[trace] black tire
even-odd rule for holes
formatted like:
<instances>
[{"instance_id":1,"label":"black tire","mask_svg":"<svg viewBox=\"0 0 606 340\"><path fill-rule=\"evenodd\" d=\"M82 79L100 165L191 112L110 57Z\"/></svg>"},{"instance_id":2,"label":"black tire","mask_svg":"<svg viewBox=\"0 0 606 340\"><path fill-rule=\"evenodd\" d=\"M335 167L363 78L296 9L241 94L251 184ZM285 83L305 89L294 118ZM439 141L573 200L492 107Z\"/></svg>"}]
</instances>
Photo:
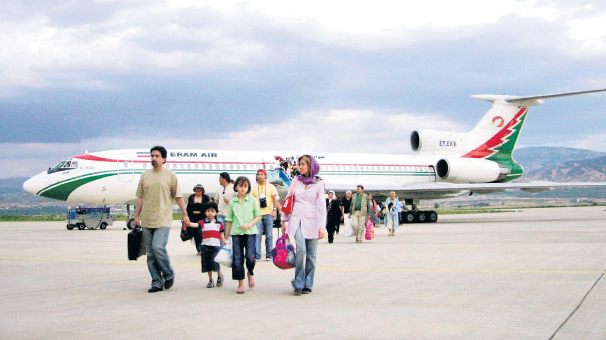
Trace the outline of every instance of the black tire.
<instances>
[{"instance_id":1,"label":"black tire","mask_svg":"<svg viewBox=\"0 0 606 340\"><path fill-rule=\"evenodd\" d=\"M427 217L426 212L422 211L420 211L415 214L416 220L417 222L422 223L423 223L427 221Z\"/></svg>"},{"instance_id":2,"label":"black tire","mask_svg":"<svg viewBox=\"0 0 606 340\"><path fill-rule=\"evenodd\" d=\"M406 212L405 214L404 212L404 220L403 218L404 223L413 223L415 220L415 216L414 214L410 212Z\"/></svg>"},{"instance_id":3,"label":"black tire","mask_svg":"<svg viewBox=\"0 0 606 340\"><path fill-rule=\"evenodd\" d=\"M83 230L85 229L85 225L83 224L78 224L77 226L79 230Z\"/></svg>"},{"instance_id":4,"label":"black tire","mask_svg":"<svg viewBox=\"0 0 606 340\"><path fill-rule=\"evenodd\" d=\"M99 227L100 227L100 229L104 230L106 229L108 224L106 222L102 222Z\"/></svg>"},{"instance_id":5,"label":"black tire","mask_svg":"<svg viewBox=\"0 0 606 340\"><path fill-rule=\"evenodd\" d=\"M133 230L134 228L134 218L130 218L132 219L128 219L126 223L127 227L129 230Z\"/></svg>"},{"instance_id":6,"label":"black tire","mask_svg":"<svg viewBox=\"0 0 606 340\"><path fill-rule=\"evenodd\" d=\"M437 212L433 211L429 211L428 214L428 222L433 223L437 222L438 218L438 216Z\"/></svg>"},{"instance_id":7,"label":"black tire","mask_svg":"<svg viewBox=\"0 0 606 340\"><path fill-rule=\"evenodd\" d=\"M73 230L74 228L74 226L70 224L67 224L66 227L68 230Z\"/></svg>"}]
</instances>

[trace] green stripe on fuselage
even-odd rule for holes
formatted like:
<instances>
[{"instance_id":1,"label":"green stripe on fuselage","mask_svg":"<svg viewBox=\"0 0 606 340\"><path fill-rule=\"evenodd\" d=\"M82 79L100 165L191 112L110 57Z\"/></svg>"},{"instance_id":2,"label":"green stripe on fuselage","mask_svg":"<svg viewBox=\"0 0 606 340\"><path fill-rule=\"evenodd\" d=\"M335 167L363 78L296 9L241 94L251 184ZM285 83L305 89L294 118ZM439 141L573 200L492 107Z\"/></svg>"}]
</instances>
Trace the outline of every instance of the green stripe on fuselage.
<instances>
[{"instance_id":1,"label":"green stripe on fuselage","mask_svg":"<svg viewBox=\"0 0 606 340\"><path fill-rule=\"evenodd\" d=\"M78 188L83 185L105 177L114 176L118 173L107 173L104 174L86 177L78 179L71 181L67 181L59 185L53 187L47 190L41 190L38 195L45 197L59 200L66 201L71 193Z\"/></svg>"}]
</instances>

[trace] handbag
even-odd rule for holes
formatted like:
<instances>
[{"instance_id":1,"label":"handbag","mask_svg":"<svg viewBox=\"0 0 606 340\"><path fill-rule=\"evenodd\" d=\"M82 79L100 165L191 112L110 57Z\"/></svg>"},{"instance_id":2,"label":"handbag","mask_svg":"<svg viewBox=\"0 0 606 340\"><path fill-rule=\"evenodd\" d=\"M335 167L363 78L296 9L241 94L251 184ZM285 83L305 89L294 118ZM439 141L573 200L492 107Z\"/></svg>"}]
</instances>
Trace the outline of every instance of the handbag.
<instances>
[{"instance_id":1,"label":"handbag","mask_svg":"<svg viewBox=\"0 0 606 340\"><path fill-rule=\"evenodd\" d=\"M231 236L225 243L225 244L219 251L215 257L214 261L225 266L229 268L230 267L232 266L233 254Z\"/></svg>"},{"instance_id":2,"label":"handbag","mask_svg":"<svg viewBox=\"0 0 606 340\"><path fill-rule=\"evenodd\" d=\"M287 215L292 213L294 206L294 192L296 191L296 187L298 183L298 179L295 183L295 184L294 188L292 192L293 194L286 197L281 207L281 211Z\"/></svg>"},{"instance_id":3,"label":"handbag","mask_svg":"<svg viewBox=\"0 0 606 340\"><path fill-rule=\"evenodd\" d=\"M182 224L182 227L180 233L180 237L183 242L184 242L191 239L192 237L190 233L188 232L187 227L188 227L184 220L181 220Z\"/></svg>"},{"instance_id":4,"label":"handbag","mask_svg":"<svg viewBox=\"0 0 606 340\"><path fill-rule=\"evenodd\" d=\"M130 261L134 260L135 261L141 256L146 254L146 250L143 243L143 239L142 235L143 235L142 229L140 225L136 225L133 230L129 232L127 245L128 247L128 257Z\"/></svg>"},{"instance_id":5,"label":"handbag","mask_svg":"<svg viewBox=\"0 0 606 340\"><path fill-rule=\"evenodd\" d=\"M271 250L272 258L274 263L278 268L285 269L290 269L296 266L295 252L294 247L290 242L288 234L284 234L277 240L275 248Z\"/></svg>"}]
</instances>

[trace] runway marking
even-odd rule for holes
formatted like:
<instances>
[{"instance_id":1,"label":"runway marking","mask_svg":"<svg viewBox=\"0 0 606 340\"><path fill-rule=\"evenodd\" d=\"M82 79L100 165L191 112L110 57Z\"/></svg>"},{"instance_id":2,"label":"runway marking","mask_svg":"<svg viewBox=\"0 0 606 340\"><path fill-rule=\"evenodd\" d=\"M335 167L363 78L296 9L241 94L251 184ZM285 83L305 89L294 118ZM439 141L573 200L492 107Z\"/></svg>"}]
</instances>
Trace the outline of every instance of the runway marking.
<instances>
[{"instance_id":1,"label":"runway marking","mask_svg":"<svg viewBox=\"0 0 606 340\"><path fill-rule=\"evenodd\" d=\"M570 275L581 274L589 274L606 275L606 270L591 270L587 271L567 270L484 270L480 269L476 270L470 269L418 269L392 268L365 268L361 267L355 268L323 267L316 267L316 270L323 271L340 271L363 272L390 272L413 273L458 273L481 274L566 274ZM22 257L14 257L0 256L0 260L28 261L37 262L54 262L77 263L136 265L147 265L145 259L138 261L113 261L91 260L65 259L40 258ZM174 266L179 267L200 267L200 263L170 263ZM256 264L257 267L266 268L272 268L277 269L277 267L270 265L263 265L266 263Z\"/></svg>"}]
</instances>

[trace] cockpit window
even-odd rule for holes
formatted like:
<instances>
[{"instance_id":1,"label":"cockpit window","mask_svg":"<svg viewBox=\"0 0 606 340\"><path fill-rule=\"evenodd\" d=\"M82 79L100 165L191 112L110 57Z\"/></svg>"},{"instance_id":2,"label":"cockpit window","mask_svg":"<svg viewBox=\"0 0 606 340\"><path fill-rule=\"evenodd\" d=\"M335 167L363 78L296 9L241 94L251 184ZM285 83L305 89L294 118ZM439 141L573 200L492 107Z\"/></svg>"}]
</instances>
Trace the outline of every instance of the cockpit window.
<instances>
[{"instance_id":1,"label":"cockpit window","mask_svg":"<svg viewBox=\"0 0 606 340\"><path fill-rule=\"evenodd\" d=\"M51 168L48 169L47 173L51 173L68 170L75 169L77 168L77 161L73 160L70 158L66 159L65 159L58 163L55 167Z\"/></svg>"}]
</instances>

